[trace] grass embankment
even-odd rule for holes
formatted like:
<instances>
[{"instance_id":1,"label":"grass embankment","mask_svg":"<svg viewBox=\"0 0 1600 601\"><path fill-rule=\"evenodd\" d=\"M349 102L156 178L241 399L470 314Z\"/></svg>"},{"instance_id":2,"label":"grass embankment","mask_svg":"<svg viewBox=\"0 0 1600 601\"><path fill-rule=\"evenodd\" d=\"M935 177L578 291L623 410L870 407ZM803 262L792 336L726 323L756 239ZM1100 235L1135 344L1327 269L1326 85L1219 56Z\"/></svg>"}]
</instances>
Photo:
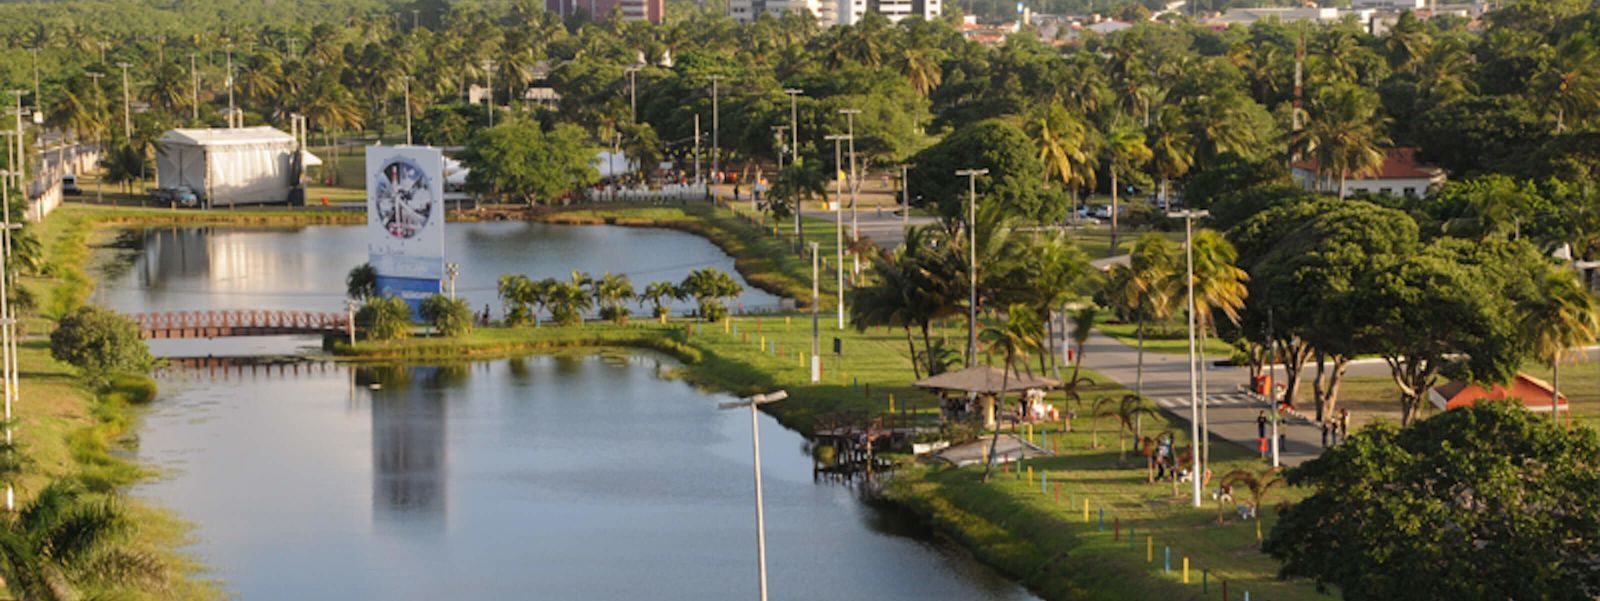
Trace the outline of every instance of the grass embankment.
<instances>
[{"instance_id":1,"label":"grass embankment","mask_svg":"<svg viewBox=\"0 0 1600 601\"><path fill-rule=\"evenodd\" d=\"M73 207L58 212L37 227L47 266L41 276L23 276L19 281L35 293L38 307L22 312L18 358L20 399L16 407L16 436L29 465L17 484L19 503L24 503L52 480L75 477L93 490L112 491L134 483L148 473L119 453L135 421L133 407L154 397L155 383L146 376L110 377L100 385L93 385L76 369L51 358L46 335L57 318L84 302L94 285L84 270L89 254L89 241L98 219ZM184 542L188 528L172 515L130 499L126 503L133 522L139 525L131 545L162 559L172 575L169 587L150 598L209 599L222 597L214 583L194 579L200 568L177 550Z\"/></svg>"},{"instance_id":2,"label":"grass embankment","mask_svg":"<svg viewBox=\"0 0 1600 601\"><path fill-rule=\"evenodd\" d=\"M1185 325L1178 323L1167 324L1146 324L1144 335L1144 348L1147 353L1186 355L1189 351L1187 330ZM1133 348L1138 348L1139 340L1136 323L1103 323L1095 327L1098 331ZM1204 347L1208 360L1225 360L1232 356L1233 350L1227 343L1215 337L1207 337Z\"/></svg>"},{"instance_id":3,"label":"grass embankment","mask_svg":"<svg viewBox=\"0 0 1600 601\"><path fill-rule=\"evenodd\" d=\"M1042 443L1046 433L1059 456L1031 461L1035 480L1023 483L1013 471L986 485L979 482L981 468L912 467L892 479L890 496L922 513L985 560L1053 599L1194 598L1201 594L1202 569L1209 571L1209 594L1219 594L1219 579L1229 579L1231 591L1251 590L1253 599L1310 599L1319 596L1308 583L1276 581L1276 563L1256 550L1253 523L1239 521L1229 504L1226 523L1217 526L1218 506L1208 498L1204 509L1190 508L1187 485L1147 484L1142 457L1130 449L1126 462L1119 460L1114 418L1075 419L1075 432L1062 435L1062 423L1036 426L1034 440ZM811 346L809 315L732 318L727 324L641 321L625 327L593 322L580 327L486 328L456 340L421 338L392 343L362 343L340 352L371 360L432 360L474 358L570 348L633 346L662 350L683 360L682 377L694 383L743 395L783 388L791 394L788 400L763 407L788 426L807 433L818 420L838 413L881 414L889 411L889 395L894 394L896 407L932 423L937 419L935 397L914 388L903 330L838 330L835 315L823 312L821 326L824 371L821 383L811 384L804 358ZM1218 441L1214 448L1216 477L1235 468L1260 468L1263 463L1230 443ZM1101 383L1083 389L1087 402L1078 410L1086 416L1093 399L1127 394L1119 385ZM1146 434L1172 428L1183 442L1188 431L1162 418L1144 419ZM957 342L964 338L964 325L951 322L934 334ZM1113 542L1114 523L1137 534L1134 548L1124 538ZM1162 573L1162 550L1173 547L1173 573ZM1191 557L1191 583L1181 583L1182 557ZM1156 563L1145 562L1145 536L1153 537ZM1051 495L1040 495L1038 476L1048 471ZM1082 522L1082 503L1089 499L1095 521ZM1302 494L1279 488L1269 503ZM1099 509L1106 511L1106 531L1097 530ZM831 353L835 336L841 340L842 356ZM1061 484L1062 502L1055 502L1054 484ZM1274 518L1269 507L1264 528L1270 528ZM1098 426L1100 447L1091 447Z\"/></svg>"}]
</instances>

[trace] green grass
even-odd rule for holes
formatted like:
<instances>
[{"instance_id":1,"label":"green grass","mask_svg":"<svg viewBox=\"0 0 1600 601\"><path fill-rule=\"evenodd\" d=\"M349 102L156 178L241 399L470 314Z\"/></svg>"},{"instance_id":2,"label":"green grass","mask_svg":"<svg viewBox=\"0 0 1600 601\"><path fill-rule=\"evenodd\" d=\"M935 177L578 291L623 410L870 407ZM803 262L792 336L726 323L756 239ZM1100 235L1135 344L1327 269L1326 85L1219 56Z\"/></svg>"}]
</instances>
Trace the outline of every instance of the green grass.
<instances>
[{"instance_id":1,"label":"green grass","mask_svg":"<svg viewBox=\"0 0 1600 601\"><path fill-rule=\"evenodd\" d=\"M1381 418L1397 424L1400 418L1399 389L1389 375L1348 377L1341 387L1338 406L1351 410L1353 429ZM1569 400L1574 425L1600 428L1600 367L1591 362L1568 363L1562 364L1560 390ZM1551 382L1551 371L1546 365L1524 365L1523 371L1547 382ZM1304 395L1309 408L1310 401L1309 390ZM1424 415L1434 410L1430 403L1426 408ZM1440 378L1440 384L1447 382L1448 378Z\"/></svg>"},{"instance_id":2,"label":"green grass","mask_svg":"<svg viewBox=\"0 0 1600 601\"><path fill-rule=\"evenodd\" d=\"M1174 322L1165 324L1146 324L1144 339L1145 352L1166 354L1185 355L1189 352L1189 342L1186 328L1184 324ZM1132 347L1138 348L1137 323L1105 323L1096 327L1099 331ZM1233 349L1225 342L1214 337L1207 337L1204 348L1208 358L1225 359L1233 355Z\"/></svg>"}]
</instances>

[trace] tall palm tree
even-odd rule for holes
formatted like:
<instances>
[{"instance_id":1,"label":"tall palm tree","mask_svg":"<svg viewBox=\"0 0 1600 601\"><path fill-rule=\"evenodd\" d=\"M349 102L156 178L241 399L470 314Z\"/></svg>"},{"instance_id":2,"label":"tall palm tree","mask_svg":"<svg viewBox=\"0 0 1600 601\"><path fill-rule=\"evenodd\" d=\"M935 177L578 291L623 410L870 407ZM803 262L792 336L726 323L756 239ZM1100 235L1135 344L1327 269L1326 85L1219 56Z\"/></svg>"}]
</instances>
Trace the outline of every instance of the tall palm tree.
<instances>
[{"instance_id":1,"label":"tall palm tree","mask_svg":"<svg viewBox=\"0 0 1600 601\"><path fill-rule=\"evenodd\" d=\"M914 287L900 261L895 259L904 251L900 250L892 257L877 256L872 259L872 267L869 271L870 282L848 290L849 301L847 305L852 325L859 331L863 332L874 326L903 328L915 379L922 378L920 368L916 360L917 354L911 328L912 324L921 322L920 314L924 308L911 297Z\"/></svg>"},{"instance_id":2,"label":"tall palm tree","mask_svg":"<svg viewBox=\"0 0 1600 601\"><path fill-rule=\"evenodd\" d=\"M658 281L649 283L637 297L641 306L647 303L652 307L652 314L664 324L670 313L670 308L667 304L668 299L682 298L682 294L672 282L662 281Z\"/></svg>"},{"instance_id":3,"label":"tall palm tree","mask_svg":"<svg viewBox=\"0 0 1600 601\"><path fill-rule=\"evenodd\" d=\"M1105 134L1104 153L1111 181L1111 196L1112 197L1110 255L1118 255L1119 214L1119 176L1130 174L1138 170L1154 156L1151 150L1146 144L1144 131L1124 120L1112 124Z\"/></svg>"},{"instance_id":4,"label":"tall palm tree","mask_svg":"<svg viewBox=\"0 0 1600 601\"><path fill-rule=\"evenodd\" d=\"M1093 171L1094 158L1087 152L1090 131L1081 118L1074 116L1058 105L1052 104L1029 118L1024 129L1035 144L1038 158L1046 167L1044 178L1047 184L1053 180L1070 189L1084 178L1083 171Z\"/></svg>"},{"instance_id":5,"label":"tall palm tree","mask_svg":"<svg viewBox=\"0 0 1600 601\"><path fill-rule=\"evenodd\" d=\"M1534 77L1534 87L1540 97L1555 109L1556 129L1558 134L1565 131L1568 119L1584 116L1584 112L1593 112L1595 104L1600 101L1600 43L1586 35L1579 34L1567 37L1552 53L1543 70Z\"/></svg>"},{"instance_id":6,"label":"tall palm tree","mask_svg":"<svg viewBox=\"0 0 1600 601\"><path fill-rule=\"evenodd\" d=\"M1198 355L1200 362L1199 379L1201 398L1201 422L1202 436L1199 445L1201 464L1209 466L1209 443L1208 400L1205 351L1205 345L1216 314L1220 312L1230 322L1237 324L1248 293L1246 283L1249 274L1237 266L1237 251L1227 239L1214 230L1202 229L1193 236L1193 274L1195 321L1199 336Z\"/></svg>"},{"instance_id":7,"label":"tall palm tree","mask_svg":"<svg viewBox=\"0 0 1600 601\"><path fill-rule=\"evenodd\" d=\"M1135 393L1142 397L1145 327L1149 320L1163 321L1171 316L1183 287L1181 279L1182 255L1178 245L1157 233L1149 233L1139 239L1133 247L1128 264L1114 267L1108 279L1107 297L1117 308L1137 321L1137 352Z\"/></svg>"},{"instance_id":8,"label":"tall palm tree","mask_svg":"<svg viewBox=\"0 0 1600 601\"><path fill-rule=\"evenodd\" d=\"M507 274L500 277L498 281L497 290L504 307L505 323L509 326L518 326L531 320L537 322L537 315L531 307L531 299L535 283L525 275L517 274Z\"/></svg>"},{"instance_id":9,"label":"tall palm tree","mask_svg":"<svg viewBox=\"0 0 1600 601\"><path fill-rule=\"evenodd\" d=\"M1533 346L1534 355L1552 367L1552 419L1559 419L1560 379L1560 363L1572 349L1592 344L1600 333L1600 309L1593 296L1578 279L1573 271L1565 269L1548 269L1540 277L1539 295L1526 307L1522 325ZM1571 410L1569 402L1568 414L1570 420Z\"/></svg>"},{"instance_id":10,"label":"tall palm tree","mask_svg":"<svg viewBox=\"0 0 1600 601\"><path fill-rule=\"evenodd\" d=\"M1338 198L1345 198L1346 178L1366 174L1380 167L1385 157L1383 147L1390 142L1382 132L1386 119L1378 116L1378 95L1374 92L1354 84L1342 83L1321 89L1307 105L1307 122L1291 144L1295 153L1313 158L1317 164L1319 180L1338 179Z\"/></svg>"},{"instance_id":11,"label":"tall palm tree","mask_svg":"<svg viewBox=\"0 0 1600 601\"><path fill-rule=\"evenodd\" d=\"M1059 378L1059 367L1053 347L1056 335L1052 311L1059 308L1064 310L1067 303L1079 297L1088 290L1097 273L1090 264L1085 254L1064 232L1051 235L1036 236L1023 247L1023 255L1012 275L1015 281L1013 296L1031 307L1044 324L1048 351L1039 355L1040 371L1047 369L1046 360L1050 362Z\"/></svg>"},{"instance_id":12,"label":"tall palm tree","mask_svg":"<svg viewBox=\"0 0 1600 601\"><path fill-rule=\"evenodd\" d=\"M84 598L120 598L133 592L158 593L165 589L166 569L158 559L126 544L136 525L114 497L89 493L73 480L57 480L48 485L19 511L0 518L0 577L14 596L27 601L63 601Z\"/></svg>"},{"instance_id":13,"label":"tall palm tree","mask_svg":"<svg viewBox=\"0 0 1600 601\"><path fill-rule=\"evenodd\" d=\"M1194 166L1194 141L1183 118L1181 106L1167 105L1158 111L1148 134L1147 145L1151 152L1150 164L1159 183L1159 193L1163 210L1171 210L1168 198L1168 185L1170 180L1182 177Z\"/></svg>"},{"instance_id":14,"label":"tall palm tree","mask_svg":"<svg viewBox=\"0 0 1600 601\"><path fill-rule=\"evenodd\" d=\"M927 96L940 85L943 79L943 72L940 62L944 56L944 52L938 48L908 47L902 51L896 60L896 68L906 77L909 84L923 96Z\"/></svg>"},{"instance_id":15,"label":"tall palm tree","mask_svg":"<svg viewBox=\"0 0 1600 601\"><path fill-rule=\"evenodd\" d=\"M1243 469L1235 470L1223 476L1219 486L1235 489L1242 485L1250 494L1252 511L1255 515L1255 526L1258 545L1263 539L1260 516L1260 508L1266 501L1272 489L1286 481L1280 473L1280 467L1270 467L1258 473Z\"/></svg>"},{"instance_id":16,"label":"tall palm tree","mask_svg":"<svg viewBox=\"0 0 1600 601\"><path fill-rule=\"evenodd\" d=\"M591 286L594 298L601 308L601 318L625 325L628 320L629 313L625 303L636 296L634 288L628 277L622 274L614 274L607 272L599 280L595 280Z\"/></svg>"},{"instance_id":17,"label":"tall palm tree","mask_svg":"<svg viewBox=\"0 0 1600 601\"><path fill-rule=\"evenodd\" d=\"M1027 305L1017 303L1008 307L1006 319L1000 323L988 326L980 333L980 339L986 346L988 352L999 354L1004 357L1004 369L1001 388L994 399L989 400L985 409L985 426L993 430L983 480L987 482L992 469L1000 429L994 421L994 416L1004 404L1005 389L1009 387L1009 379L1020 359L1025 359L1029 354L1042 351L1042 326ZM1026 360L1020 363L1026 369Z\"/></svg>"}]
</instances>

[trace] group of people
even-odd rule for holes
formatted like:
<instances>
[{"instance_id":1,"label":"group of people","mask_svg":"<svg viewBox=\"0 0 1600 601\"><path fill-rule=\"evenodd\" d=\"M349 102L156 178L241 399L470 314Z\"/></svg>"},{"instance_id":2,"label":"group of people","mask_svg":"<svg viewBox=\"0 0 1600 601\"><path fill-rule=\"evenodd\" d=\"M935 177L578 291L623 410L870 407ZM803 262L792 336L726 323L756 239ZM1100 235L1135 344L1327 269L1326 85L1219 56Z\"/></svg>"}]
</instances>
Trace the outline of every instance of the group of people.
<instances>
[{"instance_id":1,"label":"group of people","mask_svg":"<svg viewBox=\"0 0 1600 601\"><path fill-rule=\"evenodd\" d=\"M1325 448L1331 444L1337 446L1347 440L1349 434L1350 414L1348 409L1341 408L1338 414L1321 422L1321 444ZM1268 426L1270 419L1264 410L1258 413L1257 421L1259 450L1263 457L1267 455L1269 448ZM1285 429L1278 432L1280 450L1287 443L1287 433Z\"/></svg>"}]
</instances>

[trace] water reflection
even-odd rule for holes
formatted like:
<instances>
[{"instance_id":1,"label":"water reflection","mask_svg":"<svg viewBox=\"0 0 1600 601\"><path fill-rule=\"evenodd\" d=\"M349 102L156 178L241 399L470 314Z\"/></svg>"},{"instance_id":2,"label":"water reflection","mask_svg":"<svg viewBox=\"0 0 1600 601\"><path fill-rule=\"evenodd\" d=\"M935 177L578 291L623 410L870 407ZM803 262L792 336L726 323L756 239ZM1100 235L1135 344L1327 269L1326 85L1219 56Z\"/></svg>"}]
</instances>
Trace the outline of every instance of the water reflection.
<instances>
[{"instance_id":1,"label":"water reflection","mask_svg":"<svg viewBox=\"0 0 1600 601\"><path fill-rule=\"evenodd\" d=\"M412 524L441 522L445 515L448 493L445 483L447 473L447 424L446 397L438 392L449 382L464 377L465 367L390 367L358 369L356 382L373 382L382 388L372 391L369 400L372 426L373 498L374 521L393 520ZM451 372L460 373L457 378L448 377Z\"/></svg>"}]
</instances>

